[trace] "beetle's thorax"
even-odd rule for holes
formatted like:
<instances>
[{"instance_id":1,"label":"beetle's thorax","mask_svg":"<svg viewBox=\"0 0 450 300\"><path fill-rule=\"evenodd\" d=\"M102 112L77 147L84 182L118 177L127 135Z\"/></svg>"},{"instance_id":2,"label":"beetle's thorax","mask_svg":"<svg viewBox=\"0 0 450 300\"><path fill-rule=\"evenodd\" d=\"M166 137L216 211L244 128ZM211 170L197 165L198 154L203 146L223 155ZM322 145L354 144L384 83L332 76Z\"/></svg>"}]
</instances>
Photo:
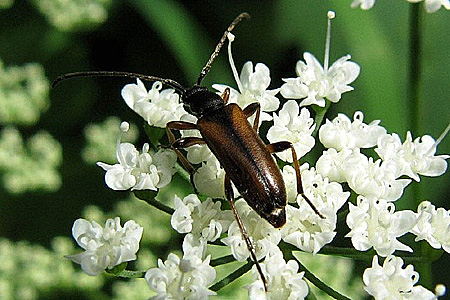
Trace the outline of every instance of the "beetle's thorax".
<instances>
[{"instance_id":1,"label":"beetle's thorax","mask_svg":"<svg viewBox=\"0 0 450 300\"><path fill-rule=\"evenodd\" d=\"M205 87L195 85L186 91L182 96L182 101L189 112L198 118L200 118L204 115L212 111L222 108L225 104L222 98L218 95L210 91Z\"/></svg>"}]
</instances>

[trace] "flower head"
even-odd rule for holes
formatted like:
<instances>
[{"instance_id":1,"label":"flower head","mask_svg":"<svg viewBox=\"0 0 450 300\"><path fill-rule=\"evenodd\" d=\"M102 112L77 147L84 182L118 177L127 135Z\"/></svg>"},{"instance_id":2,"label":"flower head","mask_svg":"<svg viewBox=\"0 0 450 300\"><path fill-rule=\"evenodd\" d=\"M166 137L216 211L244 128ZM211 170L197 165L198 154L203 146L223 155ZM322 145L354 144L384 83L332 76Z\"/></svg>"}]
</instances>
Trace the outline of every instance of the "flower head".
<instances>
[{"instance_id":1,"label":"flower head","mask_svg":"<svg viewBox=\"0 0 450 300\"><path fill-rule=\"evenodd\" d=\"M298 209L291 205L286 205L287 223L281 230L282 238L285 242L292 244L304 251L312 253L316 253L325 245L331 242L336 234L336 216L337 212L345 203L350 195L350 192L343 192L342 186L336 182L331 182L316 172L314 168L308 169L309 165L305 163L301 168L302 182L305 193L319 211L326 216L324 219L320 218L311 208L307 202L297 193L296 186L296 177L294 168L291 166L285 166L282 171L283 177L287 187L288 202L297 202Z\"/></svg>"},{"instance_id":2,"label":"flower head","mask_svg":"<svg viewBox=\"0 0 450 300\"><path fill-rule=\"evenodd\" d=\"M274 125L268 130L267 139L272 143L280 141L288 141L292 143L297 154L297 158L299 159L311 150L314 146L315 140L312 136L315 126L314 122L310 115L309 111L305 108L300 111L298 104L293 100L288 100L283 106L278 115L275 112L273 115ZM281 159L292 163L292 155L290 150L275 154Z\"/></svg>"},{"instance_id":3,"label":"flower head","mask_svg":"<svg viewBox=\"0 0 450 300\"><path fill-rule=\"evenodd\" d=\"M162 149L155 153L150 153L149 144L144 144L140 154L133 144L127 143L120 143L122 134L119 134L116 145L116 156L119 163L112 165L100 162L96 164L106 171L105 180L107 186L114 190L126 190L131 188L133 190L142 190L146 189L153 190L163 187L171 181L172 176L175 172L176 154L172 151ZM126 122L122 122L120 128L123 133L127 132L131 126Z\"/></svg>"},{"instance_id":4,"label":"flower head","mask_svg":"<svg viewBox=\"0 0 450 300\"><path fill-rule=\"evenodd\" d=\"M405 141L402 145L400 138L397 134L387 135L383 135L378 139L376 151L381 158L386 161L392 161L396 163L399 169L397 176L406 175L415 180L420 181L419 175L430 176L439 176L446 172L447 166L446 159L450 158L450 155L441 155L435 156L437 143L431 136L427 135L417 138L413 141L411 133L409 131Z\"/></svg>"},{"instance_id":5,"label":"flower head","mask_svg":"<svg viewBox=\"0 0 450 300\"><path fill-rule=\"evenodd\" d=\"M403 261L401 258L390 255L384 261L382 267L378 263L378 256L374 256L371 268L366 269L363 275L363 279L365 286L365 290L377 300L390 299L436 299L436 296L430 291L421 286L416 284L419 280L419 274L414 269L412 265L409 265L403 268Z\"/></svg>"},{"instance_id":6,"label":"flower head","mask_svg":"<svg viewBox=\"0 0 450 300\"><path fill-rule=\"evenodd\" d=\"M230 94L229 103L237 103L241 108L245 108L249 104L256 102L260 103L261 111L260 121L271 120L271 116L265 112L275 111L279 105L279 100L275 96L279 91L280 89L268 90L271 81L269 68L264 63L257 63L255 67L251 61L246 62L243 67L239 77L232 57L231 46L232 41L234 41L234 36L230 33L228 36L229 43L228 48L228 55L230 64L238 87L238 91L232 88L221 84L215 84L211 86L222 94L226 88L230 88Z\"/></svg>"},{"instance_id":7,"label":"flower head","mask_svg":"<svg viewBox=\"0 0 450 300\"><path fill-rule=\"evenodd\" d=\"M417 236L415 241L425 240L434 248L438 249L442 247L446 252L450 253L450 211L443 208L437 208L428 201L424 201L418 206L417 217L417 223L411 231L411 232Z\"/></svg>"},{"instance_id":8,"label":"flower head","mask_svg":"<svg viewBox=\"0 0 450 300\"><path fill-rule=\"evenodd\" d=\"M279 251L275 251L267 256L264 262L260 264L262 270L266 277L269 291L265 292L263 283L255 266L252 269L252 274L254 282L246 287L249 291L249 299L262 299L267 300L274 299L303 299L307 296L309 291L308 286L303 279L304 272L297 273L299 267L296 261L292 260L286 262L283 257L282 253Z\"/></svg>"},{"instance_id":9,"label":"flower head","mask_svg":"<svg viewBox=\"0 0 450 300\"><path fill-rule=\"evenodd\" d=\"M191 233L197 237L203 238L208 241L215 241L223 232L227 231L229 226L233 219L232 211L221 211L221 201L213 202L211 198L209 198L202 203L194 193L181 199L176 195L174 199L175 205L175 211L172 216L171 221L172 227L180 233Z\"/></svg>"},{"instance_id":10,"label":"flower head","mask_svg":"<svg viewBox=\"0 0 450 300\"><path fill-rule=\"evenodd\" d=\"M194 183L196 188L202 193L210 197L217 198L224 198L224 184L225 172L218 161L215 156L210 156L207 161L202 163L202 165L198 168L194 174Z\"/></svg>"},{"instance_id":11,"label":"flower head","mask_svg":"<svg viewBox=\"0 0 450 300\"><path fill-rule=\"evenodd\" d=\"M357 205L349 204L350 213L347 216L347 224L351 230L346 236L351 238L353 246L358 250L365 251L373 247L379 256L386 256L391 254L398 250L413 252L410 247L398 241L397 238L403 235L413 228L417 219L414 213L410 210L406 210L395 212L395 207L394 203L379 199L372 198L367 198L360 196L357 199Z\"/></svg>"},{"instance_id":12,"label":"flower head","mask_svg":"<svg viewBox=\"0 0 450 300\"><path fill-rule=\"evenodd\" d=\"M86 251L75 255L66 256L71 260L81 265L82 270L86 273L92 276L100 274L103 270L112 268L122 263L136 259L136 253L139 248L139 243L142 236L143 228L132 220L126 222L123 227L120 224L120 217L107 220L104 228L94 221L90 222L84 219L77 219L72 228L72 234L79 246Z\"/></svg>"},{"instance_id":13,"label":"flower head","mask_svg":"<svg viewBox=\"0 0 450 300\"><path fill-rule=\"evenodd\" d=\"M294 78L289 78L283 79L285 82L281 88L281 92L282 96L288 99L303 99L299 106L313 105L314 104L323 107L325 106L325 98L334 103L340 100L342 93L353 90L349 84L355 80L359 74L360 68L356 63L349 61L350 55L345 56L336 61L329 69L325 69L311 53L304 52L304 61L298 61L296 67L296 73L298 77Z\"/></svg>"},{"instance_id":14,"label":"flower head","mask_svg":"<svg viewBox=\"0 0 450 300\"><path fill-rule=\"evenodd\" d=\"M203 253L204 243L197 244L198 240L192 237L192 235L187 235L184 240L183 245L183 257L180 259L177 255L170 253L166 261L158 260L158 268L149 269L145 274L145 278L150 288L158 294L150 299L207 299L212 295L216 294L207 288L214 282L216 275L215 269L209 265L210 260L210 256L203 258Z\"/></svg>"},{"instance_id":15,"label":"flower head","mask_svg":"<svg viewBox=\"0 0 450 300\"><path fill-rule=\"evenodd\" d=\"M105 180L108 187L114 190L126 190L131 188L133 190L142 190L146 189L153 190L163 187L169 183L175 171L174 167L176 160L176 156L174 152L167 150L160 150L152 156L149 152L149 145L145 143L140 154L131 143L120 143L117 149L117 154L118 164L110 165L100 162L96 163L106 171Z\"/></svg>"},{"instance_id":16,"label":"flower head","mask_svg":"<svg viewBox=\"0 0 450 300\"><path fill-rule=\"evenodd\" d=\"M187 114L179 100L180 98L178 94L172 89L166 89L162 90L162 83L158 81L153 83L151 90L147 91L147 90L141 80L137 79L137 84L127 84L122 90L122 96L128 106L147 121L148 124L154 126L164 128L169 121L179 121L183 115Z\"/></svg>"},{"instance_id":17,"label":"flower head","mask_svg":"<svg viewBox=\"0 0 450 300\"><path fill-rule=\"evenodd\" d=\"M247 204L244 199L238 199L235 203L238 212L246 230L255 248L255 253L257 258L260 259L264 258L274 248L278 248L277 246L281 239L281 235L279 230L275 228L262 218L252 209ZM223 243L231 247L231 252L237 261L245 261L250 255L245 242L242 237L242 234L236 221L233 221L229 227L227 237L220 239Z\"/></svg>"},{"instance_id":18,"label":"flower head","mask_svg":"<svg viewBox=\"0 0 450 300\"><path fill-rule=\"evenodd\" d=\"M359 111L354 113L353 122L345 115L340 113L336 118L331 121L327 120L320 128L319 133L319 138L322 144L327 148L333 148L339 151L345 148L351 149L370 148L376 145L379 137L386 133L386 129L379 125L380 121L376 120L368 124L363 123L363 113Z\"/></svg>"},{"instance_id":19,"label":"flower head","mask_svg":"<svg viewBox=\"0 0 450 300\"><path fill-rule=\"evenodd\" d=\"M374 162L372 157L368 157L361 153L353 153L352 155L348 156L340 167L345 176L347 182L352 190L358 194L368 197L372 196L390 201L394 201L398 199L402 196L404 189L412 180L398 178L398 165L391 161L382 161L379 159Z\"/></svg>"}]
</instances>

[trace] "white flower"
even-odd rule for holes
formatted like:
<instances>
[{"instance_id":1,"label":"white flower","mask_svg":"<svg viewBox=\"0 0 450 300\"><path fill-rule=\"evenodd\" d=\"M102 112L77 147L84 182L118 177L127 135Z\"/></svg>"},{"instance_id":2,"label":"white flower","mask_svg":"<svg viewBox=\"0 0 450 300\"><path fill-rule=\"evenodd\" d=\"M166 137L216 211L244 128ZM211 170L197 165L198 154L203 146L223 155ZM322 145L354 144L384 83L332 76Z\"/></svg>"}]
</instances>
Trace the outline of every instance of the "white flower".
<instances>
[{"instance_id":1,"label":"white flower","mask_svg":"<svg viewBox=\"0 0 450 300\"><path fill-rule=\"evenodd\" d=\"M215 269L209 265L210 261L210 255L203 260L203 252L202 247L206 246L200 242L200 245L196 244L200 241L192 238L192 235L187 235L183 243L183 256L181 260L177 255L170 253L166 261L158 260L158 268L149 269L145 274L145 278L151 290L157 292L157 295L151 298L155 300L170 299L207 299L216 293L207 288L214 282L216 275Z\"/></svg>"},{"instance_id":2,"label":"white flower","mask_svg":"<svg viewBox=\"0 0 450 300\"><path fill-rule=\"evenodd\" d=\"M196 144L198 145L193 145L184 149L187 153L186 157L191 164L197 164L211 160L216 160L213 154L206 144ZM197 137L201 138L201 135L199 131L194 129L195 130L181 130L181 137ZM196 123L198 119L193 115L187 114L182 117L180 121L187 121L185 122Z\"/></svg>"},{"instance_id":3,"label":"white flower","mask_svg":"<svg viewBox=\"0 0 450 300\"><path fill-rule=\"evenodd\" d=\"M281 235L279 230L275 228L262 218L252 209L248 205L244 199L238 199L235 204L240 217L255 249L255 254L258 260L263 258L278 245L281 240ZM225 244L231 247L231 252L235 259L242 262L246 260L250 255L245 242L242 237L242 234L236 221L233 221L229 227L227 237L220 239Z\"/></svg>"},{"instance_id":4,"label":"white flower","mask_svg":"<svg viewBox=\"0 0 450 300\"><path fill-rule=\"evenodd\" d=\"M350 192L343 192L342 186L336 182L330 182L329 178L324 177L316 171L314 167L309 169L309 165L305 162L300 168L303 188L305 193L314 204L319 211L329 211L335 214L346 202L350 195ZM302 197L298 195L297 202L300 207L303 206L310 207ZM290 166L284 166L283 172L287 169L294 168Z\"/></svg>"},{"instance_id":5,"label":"white flower","mask_svg":"<svg viewBox=\"0 0 450 300\"><path fill-rule=\"evenodd\" d=\"M386 135L380 136L377 143L378 145L375 150L380 157L386 161L394 161L398 166L399 172L396 176L406 175L415 180L420 182L420 177L417 175L432 176L439 176L446 172L447 166L446 159L450 158L450 155L441 155L435 156L436 148L436 142L432 137L427 135L417 138L413 142L411 133L407 132L406 141L402 144L398 134Z\"/></svg>"},{"instance_id":6,"label":"white flower","mask_svg":"<svg viewBox=\"0 0 450 300\"><path fill-rule=\"evenodd\" d=\"M319 62L311 53L305 52L304 57L305 62L298 61L296 67L296 73L298 77L283 79L284 83L281 88L281 92L282 96L288 99L303 99L299 106L303 106L315 104L322 107L325 107L325 98L334 103L339 101L342 93L353 90L349 84L355 80L358 76L361 68L354 62L348 61L351 57L347 55L337 60L329 69L323 67Z\"/></svg>"},{"instance_id":7,"label":"white flower","mask_svg":"<svg viewBox=\"0 0 450 300\"><path fill-rule=\"evenodd\" d=\"M172 176L175 172L176 155L173 151L165 150L160 150L152 156L149 152L149 144L144 144L141 154L131 143L119 143L116 154L119 163L114 165L110 165L100 162L96 164L106 170L105 181L108 187L114 190L126 190L131 188L133 190L142 190L146 189L153 190L166 186L171 180Z\"/></svg>"},{"instance_id":8,"label":"white flower","mask_svg":"<svg viewBox=\"0 0 450 300\"><path fill-rule=\"evenodd\" d=\"M350 213L347 216L347 224L351 230L345 237L351 237L352 244L358 251L365 251L373 247L379 256L386 256L391 254L397 250L413 252L410 247L399 242L397 238L405 234L413 228L417 219L413 211L407 210L396 212L394 203L379 199L372 198L366 198L362 196L358 196L356 206L349 202Z\"/></svg>"},{"instance_id":9,"label":"white flower","mask_svg":"<svg viewBox=\"0 0 450 300\"><path fill-rule=\"evenodd\" d=\"M191 233L208 241L214 241L219 238L223 231L227 231L229 226L233 219L232 211L221 211L221 201L213 202L210 197L203 202L201 202L195 193L181 199L175 195L174 201L175 207L175 211L172 216L171 223L173 228L180 233Z\"/></svg>"},{"instance_id":10,"label":"white flower","mask_svg":"<svg viewBox=\"0 0 450 300\"><path fill-rule=\"evenodd\" d=\"M231 44L235 36L229 33L228 38L229 42L228 47L228 54L229 62L239 90L238 91L225 85L219 84L214 84L211 86L222 94L226 88L230 88L230 94L229 103L236 103L243 109L248 105L256 102L260 103L261 109L260 121L271 120L271 116L265 112L269 112L277 110L279 106L279 99L274 96L279 92L280 89L268 90L271 81L269 68L264 63L257 63L254 68L251 61L246 62L243 67L239 77L232 57Z\"/></svg>"},{"instance_id":11,"label":"white flower","mask_svg":"<svg viewBox=\"0 0 450 300\"><path fill-rule=\"evenodd\" d=\"M303 279L304 272L298 273L298 263L292 259L286 263L282 254L279 250L268 255L263 263L260 264L262 270L266 277L268 287L268 291L265 292L263 283L255 265L252 269L252 274L254 282L246 287L249 291L249 298L257 300L284 300L282 299L297 300L304 299L308 294L309 291L308 286Z\"/></svg>"},{"instance_id":12,"label":"white flower","mask_svg":"<svg viewBox=\"0 0 450 300\"><path fill-rule=\"evenodd\" d=\"M374 162L372 157L368 157L361 153L353 153L352 155L348 156L341 166L342 171L345 175L346 181L349 185L351 189L357 193L366 197L372 196L390 201L394 201L398 199L402 196L404 189L412 180L406 179L398 179L398 165L391 161L381 161L380 159Z\"/></svg>"},{"instance_id":13,"label":"white flower","mask_svg":"<svg viewBox=\"0 0 450 300\"><path fill-rule=\"evenodd\" d=\"M128 106L147 121L149 125L164 128L169 121L179 121L183 115L187 114L179 100L180 98L178 94L172 89L166 89L161 91L162 87L162 82L154 82L151 89L148 92L141 80L137 79L137 84L127 84L122 90L122 96Z\"/></svg>"},{"instance_id":14,"label":"white flower","mask_svg":"<svg viewBox=\"0 0 450 300\"><path fill-rule=\"evenodd\" d=\"M337 212L344 204L350 195L350 192L343 192L342 186L336 182L329 182L329 178L324 178L312 168L308 170L308 164L305 163L301 168L302 181L305 193L319 211L326 216L324 219L320 218L311 208L307 202L298 194L296 190L295 169L291 166L284 166L282 173L286 183L289 202L292 202L292 194L297 201L299 208L295 208L288 204L286 208L287 218L287 224L281 229L282 239L286 242L292 244L304 251L312 253L316 253L326 244L330 243L336 234L336 216Z\"/></svg>"},{"instance_id":15,"label":"white flower","mask_svg":"<svg viewBox=\"0 0 450 300\"><path fill-rule=\"evenodd\" d=\"M283 106L278 115L274 112L273 116L274 124L268 131L267 138L271 143L282 141L288 141L292 143L296 152L298 160L302 157L314 147L315 140L312 136L315 127L314 120L310 116L309 112L305 107L300 111L299 107L296 101L292 100L288 100ZM275 154L284 161L293 162L292 157L291 150L289 149Z\"/></svg>"},{"instance_id":16,"label":"white flower","mask_svg":"<svg viewBox=\"0 0 450 300\"><path fill-rule=\"evenodd\" d=\"M442 247L446 252L450 253L450 210L446 210L443 208L437 208L428 201L423 201L418 207L417 218L418 218L416 226L410 231L417 236L415 241L426 240L433 248L438 249Z\"/></svg>"},{"instance_id":17,"label":"white flower","mask_svg":"<svg viewBox=\"0 0 450 300\"><path fill-rule=\"evenodd\" d=\"M194 183L199 192L213 198L224 198L224 184L225 172L218 161L215 156L211 156L208 160L199 167L194 174Z\"/></svg>"},{"instance_id":18,"label":"white flower","mask_svg":"<svg viewBox=\"0 0 450 300\"><path fill-rule=\"evenodd\" d=\"M444 6L445 9L450 10L450 0L407 0L408 2L415 3L423 1L425 1L425 8L428 13L432 13L437 11L442 7L440 6Z\"/></svg>"},{"instance_id":19,"label":"white flower","mask_svg":"<svg viewBox=\"0 0 450 300\"><path fill-rule=\"evenodd\" d=\"M360 6L362 10L367 10L373 7L375 3L375 0L355 0L351 3L351 7L354 8L356 8Z\"/></svg>"},{"instance_id":20,"label":"white flower","mask_svg":"<svg viewBox=\"0 0 450 300\"><path fill-rule=\"evenodd\" d=\"M136 259L136 253L139 248L139 243L142 236L143 228L132 220L126 222L123 227L120 224L120 218L107 219L104 230L96 221L89 222L83 219L77 219L72 228L72 234L79 246L87 251L74 255L65 256L75 262L81 265L82 270L86 273L92 276L100 274L103 270L112 268L124 262L131 261Z\"/></svg>"},{"instance_id":21,"label":"white flower","mask_svg":"<svg viewBox=\"0 0 450 300\"><path fill-rule=\"evenodd\" d=\"M237 103L241 108L245 108L249 104L256 102L260 103L261 107L261 121L271 120L270 114L265 113L277 110L279 105L279 99L274 96L279 92L279 89L271 90L267 90L270 83L270 70L265 64L261 63L256 64L255 68L253 70L253 63L249 61L244 64L239 78L240 82L238 91L230 87L230 94L229 103ZM222 93L228 86L220 84L214 84L212 87Z\"/></svg>"},{"instance_id":22,"label":"white flower","mask_svg":"<svg viewBox=\"0 0 450 300\"><path fill-rule=\"evenodd\" d=\"M329 178L329 180L341 183L346 181L346 174L341 167L347 159L353 154L359 153L359 149L351 149L345 148L338 152L335 148L330 148L322 153L322 155L318 159L316 163L316 168L318 173L325 177Z\"/></svg>"},{"instance_id":23,"label":"white flower","mask_svg":"<svg viewBox=\"0 0 450 300\"><path fill-rule=\"evenodd\" d=\"M319 130L319 138L322 144L327 148L333 148L339 151L345 148L355 149L356 148L370 148L376 145L379 137L386 133L386 129L378 125L381 121L377 120L373 121L369 124L363 123L363 113L359 111L354 113L353 122L345 115L340 113L333 121L326 120L325 124L322 125Z\"/></svg>"},{"instance_id":24,"label":"white flower","mask_svg":"<svg viewBox=\"0 0 450 300\"><path fill-rule=\"evenodd\" d=\"M320 218L309 206L303 206L299 208L296 208L290 205L286 206L287 221L286 225L282 228L281 232L283 241L294 245L303 251L315 254L325 245L332 241L336 234L336 215L328 211L321 210L321 213L325 215L324 219Z\"/></svg>"},{"instance_id":25,"label":"white flower","mask_svg":"<svg viewBox=\"0 0 450 300\"><path fill-rule=\"evenodd\" d=\"M430 291L421 286L416 286L416 284L419 280L419 274L415 271L413 266L409 265L403 268L403 261L401 258L390 255L384 261L382 267L378 263L378 256L375 255L373 259L372 266L371 268L366 269L363 275L363 279L365 286L365 290L377 300L404 299L427 299L429 300L436 299L436 295Z\"/></svg>"}]
</instances>

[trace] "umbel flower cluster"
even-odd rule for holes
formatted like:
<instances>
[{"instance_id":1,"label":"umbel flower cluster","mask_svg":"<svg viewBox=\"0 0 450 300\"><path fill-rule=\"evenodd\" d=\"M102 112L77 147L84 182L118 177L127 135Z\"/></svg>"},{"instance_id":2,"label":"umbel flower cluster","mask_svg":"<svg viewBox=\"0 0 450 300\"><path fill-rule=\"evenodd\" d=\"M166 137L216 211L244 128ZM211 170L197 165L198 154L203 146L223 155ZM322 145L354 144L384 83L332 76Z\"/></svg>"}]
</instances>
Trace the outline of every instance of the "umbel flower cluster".
<instances>
[{"instance_id":1,"label":"umbel flower cluster","mask_svg":"<svg viewBox=\"0 0 450 300\"><path fill-rule=\"evenodd\" d=\"M283 79L285 84L275 89L268 89L271 81L269 68L265 64L246 62L239 75L231 56L231 45L234 37L229 33L228 55L238 89L219 84L213 85L219 95L228 87L231 92L229 102L236 103L242 108L257 101L261 107L261 121L270 124L266 137L269 142L288 141L292 143L300 159L320 142L325 149L314 165L304 164L300 168L304 192L324 218L315 213L297 192L295 172L290 150L275 154L278 160L284 162L282 171L288 195L287 221L280 231L263 219L240 197L235 203L267 281L267 293L255 265L252 270L253 282L246 286L250 299L303 299L308 295L309 289L294 255L286 256L284 249L288 248L316 254L335 238L339 213L348 210L345 217L349 230L346 236L357 251L375 250L372 266L366 269L362 278L366 292L378 299L433 299L445 293L445 287L439 285L434 293L417 284L420 276L411 265L404 267L402 257L393 256L401 251L412 252L412 247L399 241L400 236L413 234L416 241L425 240L434 248L450 252L450 211L443 208L437 208L428 201L421 202L416 211L396 209L396 204L411 181L420 181L421 176L441 176L447 169L448 155L436 155L437 146L446 133L436 140L429 135L413 138L412 133L407 132L404 141L397 133L388 133L379 120L365 122L363 113L357 110L352 117L340 114L323 122L319 115L332 103L339 102L343 94L354 90L350 85L359 76L360 68L347 54L328 67L328 53L323 66L312 53L305 53L295 67L297 77ZM223 208L225 171L206 145L195 145L186 149L187 160L197 167L193 180L198 193L173 197L171 224L174 230L185 235L182 250L182 256L172 253L165 260L159 259L157 268L150 269L144 274L148 285L156 294L152 299L204 299L216 294L216 270L211 264L210 243L226 245L234 259L241 262L250 261L250 254L232 212ZM119 136L116 150L117 164L97 163L106 171L105 181L109 188L116 190L156 190L169 185L176 170L177 158L172 149L157 149L145 143L140 151L131 143L122 143ZM122 228L118 218L108 220L104 230L98 223L76 220L73 231L77 241L87 252L68 257L82 265L83 270L92 275L134 259L143 229L133 221L128 221ZM149 126L164 128L169 121L181 120L195 122L195 118L184 110L179 94L172 89L163 89L162 82L154 82L149 91L138 78L136 84L127 84L122 91L122 96L129 107L142 117ZM184 130L181 136L198 136L198 131ZM125 121L120 127L125 133L129 128ZM310 108L317 112L314 120ZM352 193L356 200L349 201Z\"/></svg>"}]
</instances>

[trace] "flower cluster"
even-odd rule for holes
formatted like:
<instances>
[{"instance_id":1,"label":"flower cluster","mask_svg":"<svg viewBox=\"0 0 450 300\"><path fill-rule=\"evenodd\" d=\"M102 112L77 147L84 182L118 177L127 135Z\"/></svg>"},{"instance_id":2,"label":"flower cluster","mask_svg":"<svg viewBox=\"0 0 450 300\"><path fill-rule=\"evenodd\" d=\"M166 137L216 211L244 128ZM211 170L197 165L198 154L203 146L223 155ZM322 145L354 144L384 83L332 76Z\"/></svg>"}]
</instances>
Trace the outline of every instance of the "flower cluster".
<instances>
[{"instance_id":1,"label":"flower cluster","mask_svg":"<svg viewBox=\"0 0 450 300\"><path fill-rule=\"evenodd\" d=\"M268 292L265 292L263 283L260 279L255 267L253 267L252 272L254 282L246 287L249 291L249 295L250 299L305 299L309 291L308 286L303 279L304 272L297 273L299 268L298 263L294 260L285 261L281 252L279 250L269 254L261 265L261 268L268 278Z\"/></svg>"},{"instance_id":2,"label":"flower cluster","mask_svg":"<svg viewBox=\"0 0 450 300\"><path fill-rule=\"evenodd\" d=\"M447 253L450 253L450 211L443 208L437 208L428 201L424 201L418 206L417 217L417 221L414 227L411 231L416 237L415 241L425 240L434 248L438 249L442 247Z\"/></svg>"},{"instance_id":3,"label":"flower cluster","mask_svg":"<svg viewBox=\"0 0 450 300\"><path fill-rule=\"evenodd\" d=\"M447 168L448 155L435 155L437 143L433 138L427 135L413 140L411 134L407 133L407 139L403 144L397 134L388 134L386 130L380 126L378 120L367 124L363 123L363 116L362 112L356 112L353 122L343 114L339 114L334 120L325 122L319 131L319 138L322 144L328 148L318 160L316 166L321 175L337 182L346 182L353 191L359 195L355 205L350 203L350 211L347 217L347 224L351 230L346 236L352 239L353 246L358 250L365 251L372 247L382 256L387 256L397 250L412 251L411 248L398 242L397 238L410 231L416 225L417 219L412 211L395 212L395 201L401 197L405 188L413 180L420 181L419 175L428 176L438 176L444 173ZM365 148L373 148L380 158L375 161L361 152Z\"/></svg>"},{"instance_id":4,"label":"flower cluster","mask_svg":"<svg viewBox=\"0 0 450 300\"><path fill-rule=\"evenodd\" d=\"M37 123L41 114L46 111L49 106L49 93L50 85L48 80L45 76L44 68L40 65L36 63L29 63L22 66L6 66L0 59L0 108L0 124L32 125Z\"/></svg>"},{"instance_id":5,"label":"flower cluster","mask_svg":"<svg viewBox=\"0 0 450 300\"><path fill-rule=\"evenodd\" d=\"M300 167L301 187L297 187L297 172L291 165L294 156L291 149L275 155L285 163L282 172L287 192L286 223L281 230L274 228L246 203L236 190L235 207L253 247L266 281L262 282L256 265L253 270L254 281L247 288L251 299L304 299L309 290L295 260L286 261L280 248L289 244L305 252L316 254L335 239L339 213L353 193L355 201L349 202L346 222L350 230L347 235L356 250L363 251L373 248L377 254L374 258L372 267L366 270L363 277L366 291L377 299L427 297L437 297L443 293L433 293L417 285L418 275L410 266L402 269L403 261L393 256L394 251L413 251L412 247L399 241L400 237L408 233L416 235L416 241L425 240L433 247L450 251L450 212L423 201L416 213L410 210L396 211L395 202L402 197L404 190L413 180L420 181L420 176L438 176L446 172L448 155L436 155L436 149L443 136L437 140L427 135L414 139L408 131L404 143L395 132L391 134L376 120L365 124L363 112L356 111L352 120L342 113L323 124L318 112L313 120L308 106L313 105L316 112L327 109L327 104L338 102L344 93L354 89L349 85L359 76L360 68L347 54L328 67L328 48L323 67L311 53L304 53L304 60L297 63L297 77L284 79L285 83L279 88L268 90L271 81L269 68L261 63L246 62L239 76L231 54L231 46L234 36L229 34L228 58L237 83L237 89L219 84L213 85L219 95L228 87L231 91L230 100L243 108L256 101L261 104L261 122L271 122L266 138L272 143L283 141L291 142L299 160L316 145L315 134L325 149L314 165L304 164ZM158 294L153 299L179 298L204 299L216 294L211 286L216 276L215 269L210 266L211 255L207 255L207 242L228 246L234 259L241 262L249 259L250 253L239 224L229 210L222 210L221 202L212 199L224 197L224 182L225 172L217 159L205 145L195 145L186 149L186 161L198 167L193 177L195 187L205 199L194 194L183 197L175 196L171 225L177 232L185 234L182 259L171 252L166 261L158 260L158 267L147 271L145 277L150 288ZM116 150L118 165L97 164L106 170L105 181L110 188L118 190L157 190L170 182L175 169L176 155L168 149L152 153L146 143L140 153L131 143L121 143L119 137ZM195 122L195 118L185 112L179 96L173 89L162 90L162 82L155 82L149 92L139 79L136 84L129 84L121 90L124 101L152 127L165 127L168 121L179 120ZM109 260L107 265L83 266L86 270L110 267ZM180 136L200 136L193 130L184 130ZM277 113L279 105L278 92L287 100ZM378 265L378 256L386 257L382 267ZM74 231L77 242L81 235ZM82 239L81 246L86 247L86 241Z\"/></svg>"},{"instance_id":6,"label":"flower cluster","mask_svg":"<svg viewBox=\"0 0 450 300\"><path fill-rule=\"evenodd\" d=\"M108 14L108 9L112 2L111 0L50 0L34 0L33 2L38 9L47 19L49 23L61 30L66 31L74 31L86 29L94 27L106 21Z\"/></svg>"},{"instance_id":7,"label":"flower cluster","mask_svg":"<svg viewBox=\"0 0 450 300\"><path fill-rule=\"evenodd\" d=\"M119 164L111 165L100 162L96 163L106 171L105 178L106 185L114 190L126 190L130 189L135 190L156 190L167 185L171 180L172 176L175 172L174 168L176 160L176 156L172 151L164 150L160 150L152 155L149 151L149 144L144 144L141 153L137 150L133 144L127 143L120 143L119 137L116 154ZM128 131L129 127L129 123L122 123L120 127L125 127L124 132Z\"/></svg>"},{"instance_id":8,"label":"flower cluster","mask_svg":"<svg viewBox=\"0 0 450 300\"><path fill-rule=\"evenodd\" d=\"M430 291L419 285L416 285L419 279L419 274L414 269L412 265L408 265L406 268L402 268L403 264L403 260L401 258L393 256L388 256L381 267L378 263L378 257L374 256L371 268L366 269L363 275L363 280L365 285L365 290L376 299L434 299L445 294L445 287L441 286L437 286L436 290L436 295Z\"/></svg>"},{"instance_id":9,"label":"flower cluster","mask_svg":"<svg viewBox=\"0 0 450 300\"><path fill-rule=\"evenodd\" d=\"M143 228L132 220L126 222L123 227L120 224L120 217L107 220L104 228L94 221L90 222L84 219L78 219L73 223L72 234L79 246L86 250L82 253L66 256L71 260L81 265L83 271L92 276L97 275L108 268L110 269L124 262L132 261L136 259L136 253L139 248L139 243L142 236Z\"/></svg>"},{"instance_id":10,"label":"flower cluster","mask_svg":"<svg viewBox=\"0 0 450 300\"><path fill-rule=\"evenodd\" d=\"M171 89L166 89L162 90L162 82L155 82L152 87L148 92L140 79L137 79L137 84L127 84L122 90L122 96L127 105L144 119L149 125L157 127L165 128L166 124L170 121L180 120L182 116L187 114L179 100L180 96Z\"/></svg>"},{"instance_id":11,"label":"flower cluster","mask_svg":"<svg viewBox=\"0 0 450 300\"><path fill-rule=\"evenodd\" d=\"M59 189L61 185L61 176L58 169L62 162L62 148L58 141L53 138L47 131L41 131L32 136L25 142L17 129L13 127L6 127L0 133L0 170L5 186L10 193L22 193L35 190L55 191Z\"/></svg>"},{"instance_id":12,"label":"flower cluster","mask_svg":"<svg viewBox=\"0 0 450 300\"><path fill-rule=\"evenodd\" d=\"M180 233L192 233L195 237L212 242L218 239L223 232L227 231L229 226L233 219L232 212L228 210L224 211L221 210L221 201L214 202L209 198L202 202L200 200L197 195L192 194L181 199L175 195L174 201L175 211L172 216L171 223L173 228Z\"/></svg>"},{"instance_id":13,"label":"flower cluster","mask_svg":"<svg viewBox=\"0 0 450 300\"><path fill-rule=\"evenodd\" d=\"M150 299L208 299L208 297L217 294L206 288L215 281L216 274L215 269L209 265L210 259L210 255L203 259L206 243L202 242L195 244L197 240L191 235L186 235L183 244L183 256L181 259L173 253L169 254L167 259L164 263L160 258L158 261L158 268L149 269L145 274L145 278L150 288L158 294Z\"/></svg>"}]
</instances>

